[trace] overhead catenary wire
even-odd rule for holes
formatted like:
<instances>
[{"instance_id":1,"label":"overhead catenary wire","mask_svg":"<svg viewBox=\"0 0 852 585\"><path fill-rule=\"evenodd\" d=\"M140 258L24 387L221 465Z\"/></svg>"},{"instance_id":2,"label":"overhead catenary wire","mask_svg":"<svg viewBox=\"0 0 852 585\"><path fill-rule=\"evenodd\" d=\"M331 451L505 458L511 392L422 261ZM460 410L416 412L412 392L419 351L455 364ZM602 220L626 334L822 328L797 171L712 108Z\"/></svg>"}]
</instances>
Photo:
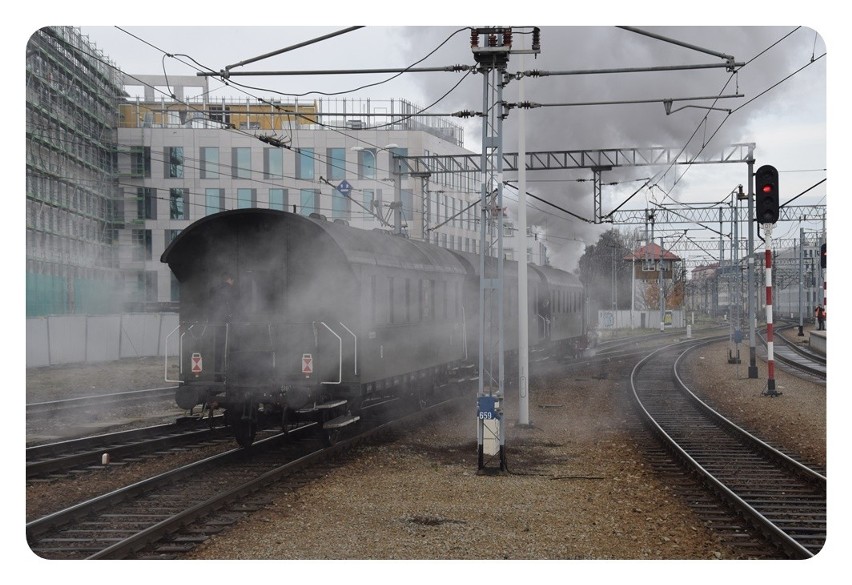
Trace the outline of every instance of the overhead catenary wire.
<instances>
[{"instance_id":1,"label":"overhead catenary wire","mask_svg":"<svg viewBox=\"0 0 852 585\"><path fill-rule=\"evenodd\" d=\"M455 36L461 32L468 30L470 27L464 27L454 31L449 35L431 51L423 57L389 78L373 83L364 85L350 89L343 90L336 92L325 92L317 90L313 90L300 93L283 92L266 88L255 87L242 84L229 80L232 86L259 91L266 91L278 95L293 97L302 97L314 94L328 96L342 95L355 92L385 84L404 74L407 70L415 67L431 56L441 48ZM212 68L207 68L208 72L218 75Z\"/></svg>"},{"instance_id":2,"label":"overhead catenary wire","mask_svg":"<svg viewBox=\"0 0 852 585\"><path fill-rule=\"evenodd\" d=\"M677 185L677 184L680 180L681 178L682 180L683 175L682 175L675 181L675 185ZM333 127L329 126L327 127L331 128ZM792 34L791 32L790 34ZM715 133L714 134L715 136ZM712 137L711 138L712 140Z\"/></svg>"},{"instance_id":3,"label":"overhead catenary wire","mask_svg":"<svg viewBox=\"0 0 852 585\"><path fill-rule=\"evenodd\" d=\"M363 28L363 26L353 26L345 29L324 35L314 39L293 45L249 59L244 60L239 62L225 67L223 72L230 74L232 68L243 66L261 60L313 44L344 34Z\"/></svg>"}]
</instances>

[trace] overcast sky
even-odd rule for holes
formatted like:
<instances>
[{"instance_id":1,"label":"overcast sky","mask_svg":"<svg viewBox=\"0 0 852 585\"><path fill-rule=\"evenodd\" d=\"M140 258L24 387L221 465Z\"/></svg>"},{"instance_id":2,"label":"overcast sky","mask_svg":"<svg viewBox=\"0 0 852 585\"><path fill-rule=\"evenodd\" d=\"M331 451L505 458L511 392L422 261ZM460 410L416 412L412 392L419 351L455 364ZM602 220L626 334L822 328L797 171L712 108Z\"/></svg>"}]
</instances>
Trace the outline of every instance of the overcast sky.
<instances>
[{"instance_id":1,"label":"overcast sky","mask_svg":"<svg viewBox=\"0 0 852 585\"><path fill-rule=\"evenodd\" d=\"M733 143L755 142L756 166L772 164L781 172L782 203L826 178L826 43L819 30L794 25L781 27L638 27L689 47L610 26L542 26L539 56L511 56L508 71L566 72L721 63L720 52L746 64L735 76L723 68L671 72L568 75L526 78L523 83L525 99L548 106L525 111L526 151L624 148L658 146L716 153ZM82 31L125 73L136 74L194 75L200 70L217 70L344 30L349 27L191 27L83 26ZM474 64L468 27L408 27L381 25L361 28L232 69L238 71L358 70L375 68L430 67ZM482 109L482 76L446 72L367 75L235 76L230 87L210 77L210 91L215 97L407 99L435 114ZM632 195L647 178L666 169L662 167L636 167L603 174L603 209L641 209L658 204L676 207L684 202L720 202L748 178L746 164L728 164L673 168L653 181L654 187ZM593 243L604 226L593 226L539 202L530 201L529 221L546 227L556 266L572 270L585 244ZM593 187L589 170L551 175L527 173L528 191L584 218L593 218ZM520 110L514 108L504 123L504 152L517 152ZM465 121L467 149L481 152L481 121ZM797 205L826 204L825 182L793 202ZM660 100L740 94L734 99L675 101L672 109L689 106L667 116ZM798 238L800 223L783 222L776 230L775 238ZM656 102L617 105L565 106L558 104L652 100ZM517 79L506 87L504 98L517 102L521 84ZM713 233L691 228L689 238L705 242ZM530 46L529 35L518 35L516 45ZM507 203L511 206L515 191L506 189ZM713 106L730 112L694 106Z\"/></svg>"}]
</instances>

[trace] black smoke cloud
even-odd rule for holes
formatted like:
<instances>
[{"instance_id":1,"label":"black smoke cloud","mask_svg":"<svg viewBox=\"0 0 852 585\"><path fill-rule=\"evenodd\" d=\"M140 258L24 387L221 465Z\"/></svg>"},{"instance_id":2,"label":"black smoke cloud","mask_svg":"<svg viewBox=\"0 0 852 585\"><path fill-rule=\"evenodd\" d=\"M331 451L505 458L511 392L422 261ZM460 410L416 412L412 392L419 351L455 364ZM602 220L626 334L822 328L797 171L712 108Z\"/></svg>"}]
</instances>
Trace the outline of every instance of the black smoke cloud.
<instances>
[{"instance_id":1,"label":"black smoke cloud","mask_svg":"<svg viewBox=\"0 0 852 585\"><path fill-rule=\"evenodd\" d=\"M745 65L736 75L721 68L680 71L547 76L524 79L524 99L543 104L665 99L743 94L744 98L713 101L673 102L672 109L691 104L729 109L744 107L732 113L689 107L667 116L662 103L539 108L526 111L526 151L532 151L650 147L687 147L687 153L720 152L727 145L743 142L761 143L754 130L754 121L770 114L779 116L814 108L825 107L825 66L782 83L778 82L826 49L817 31L808 28L782 27L648 27L640 29L717 53L727 54ZM541 54L510 57L509 73L534 70L556 72L722 63L718 56L615 27L541 27ZM655 202L722 200L728 191L745 180L745 168L719 170L710 175L721 180L725 192L707 190L707 172L674 168L658 180L660 189L642 190L621 209L641 209ZM599 234L612 225L591 225L529 198L528 223L547 227L554 265L572 270L584 248L575 239L594 244ZM593 219L593 187L591 170L548 174L527 172L527 191L585 218ZM603 213L623 204L648 178L666 167L633 167L604 173ZM482 75L473 75L435 106L434 111L482 110ZM467 30L460 32L421 65L474 64ZM453 28L410 28L407 61L414 62L457 30ZM444 95L457 80L439 74L418 77L427 106ZM519 109L513 109L504 123L504 152L517 152ZM467 148L480 152L481 121L466 124ZM517 101L519 81L513 80L504 91L504 100ZM515 33L513 46L530 46L529 38ZM517 178L508 174L504 178L511 181Z\"/></svg>"}]
</instances>

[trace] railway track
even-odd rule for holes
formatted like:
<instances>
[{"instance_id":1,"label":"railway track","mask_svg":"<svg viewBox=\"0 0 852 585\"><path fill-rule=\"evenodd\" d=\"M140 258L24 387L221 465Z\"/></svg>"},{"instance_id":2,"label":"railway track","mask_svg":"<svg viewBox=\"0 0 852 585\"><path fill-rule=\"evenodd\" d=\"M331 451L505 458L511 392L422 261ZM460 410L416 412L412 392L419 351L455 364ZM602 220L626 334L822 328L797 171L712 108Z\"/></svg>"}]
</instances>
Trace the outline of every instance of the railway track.
<instances>
[{"instance_id":1,"label":"railway track","mask_svg":"<svg viewBox=\"0 0 852 585\"><path fill-rule=\"evenodd\" d=\"M233 441L230 436L221 432L221 428L212 426L210 419L192 419L169 424L150 426L138 429L103 434L28 447L26 451L26 476L28 481L49 479L83 469L102 469L109 465L121 464L139 457L178 448Z\"/></svg>"},{"instance_id":2,"label":"railway track","mask_svg":"<svg viewBox=\"0 0 852 585\"><path fill-rule=\"evenodd\" d=\"M584 356L576 359L563 361L562 365L567 368L587 368L595 365L598 369L598 378L609 378L612 365L626 361L636 361L647 355L649 350L685 339L686 332L680 331L673 332L657 333L616 338L611 339L599 344L595 348L588 350ZM703 339L717 334L719 327L713 327L692 332L695 339Z\"/></svg>"},{"instance_id":3,"label":"railway track","mask_svg":"<svg viewBox=\"0 0 852 585\"><path fill-rule=\"evenodd\" d=\"M54 416L58 413L90 408L102 408L107 405L111 406L153 401L163 399L173 400L176 386L127 391L70 398L59 400L30 403L26 404L26 412L27 418L42 418L48 416Z\"/></svg>"},{"instance_id":4,"label":"railway track","mask_svg":"<svg viewBox=\"0 0 852 585\"><path fill-rule=\"evenodd\" d=\"M290 481L295 488L321 476L338 457L365 441L381 439L386 433L409 428L419 420L423 420L461 403L461 399L452 399L424 409L395 421L376 425L326 448L308 425L256 442L251 449L235 449L162 474L27 523L27 541L35 554L48 559L169 558L187 551L242 515L264 504L262 490L273 482Z\"/></svg>"},{"instance_id":5,"label":"railway track","mask_svg":"<svg viewBox=\"0 0 852 585\"><path fill-rule=\"evenodd\" d=\"M676 373L678 360L689 350L709 342L697 341L666 346L650 354L636 365L631 375L631 384L636 405L645 422L680 464L701 480L717 498L747 521L752 530L770 542L787 558L810 558L822 549L826 536L826 476L805 466L766 444L712 410L692 394ZM736 537L730 541L736 547Z\"/></svg>"},{"instance_id":6,"label":"railway track","mask_svg":"<svg viewBox=\"0 0 852 585\"><path fill-rule=\"evenodd\" d=\"M792 343L782 335L773 336L774 358L778 363L785 365L811 378L825 381L827 376L827 363L826 356L814 352ZM760 332L761 343L766 347L766 339L765 332Z\"/></svg>"}]
</instances>

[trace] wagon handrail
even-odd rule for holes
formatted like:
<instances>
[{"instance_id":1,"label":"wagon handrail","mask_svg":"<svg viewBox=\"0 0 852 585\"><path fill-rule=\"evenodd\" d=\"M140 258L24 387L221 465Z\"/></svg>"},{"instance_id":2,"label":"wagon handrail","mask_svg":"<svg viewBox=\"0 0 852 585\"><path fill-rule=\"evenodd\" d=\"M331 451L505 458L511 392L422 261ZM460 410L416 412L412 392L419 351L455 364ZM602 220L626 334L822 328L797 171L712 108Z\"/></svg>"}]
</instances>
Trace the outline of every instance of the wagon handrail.
<instances>
[{"instance_id":1,"label":"wagon handrail","mask_svg":"<svg viewBox=\"0 0 852 585\"><path fill-rule=\"evenodd\" d=\"M550 325L550 319L549 319L538 313L536 313L536 316L543 320L544 328L544 336L545 338L549 337Z\"/></svg>"},{"instance_id":2,"label":"wagon handrail","mask_svg":"<svg viewBox=\"0 0 852 585\"><path fill-rule=\"evenodd\" d=\"M338 339L339 351L338 379L336 382L332 381L322 381L321 384L341 384L342 380L342 338L324 322L320 321L319 323L322 325Z\"/></svg>"},{"instance_id":3,"label":"wagon handrail","mask_svg":"<svg viewBox=\"0 0 852 585\"><path fill-rule=\"evenodd\" d=\"M168 356L169 358L168 347L169 339L174 333L180 329L180 323L165 337L164 358L164 381L174 383L179 383L181 379L175 380L170 379L168 375ZM183 334L181 334L179 342L178 356L179 372L180 375L180 368L182 367L181 352L180 348L182 340Z\"/></svg>"},{"instance_id":4,"label":"wagon handrail","mask_svg":"<svg viewBox=\"0 0 852 585\"><path fill-rule=\"evenodd\" d=\"M343 323L339 321L338 323L351 335L353 336L354 340L354 375L358 376L357 361L357 335L353 332Z\"/></svg>"},{"instance_id":5,"label":"wagon handrail","mask_svg":"<svg viewBox=\"0 0 852 585\"><path fill-rule=\"evenodd\" d=\"M464 348L465 356L465 360L469 359L468 358L468 351L466 323L466 315L464 306L462 304L461 308L462 314L462 339Z\"/></svg>"}]
</instances>

